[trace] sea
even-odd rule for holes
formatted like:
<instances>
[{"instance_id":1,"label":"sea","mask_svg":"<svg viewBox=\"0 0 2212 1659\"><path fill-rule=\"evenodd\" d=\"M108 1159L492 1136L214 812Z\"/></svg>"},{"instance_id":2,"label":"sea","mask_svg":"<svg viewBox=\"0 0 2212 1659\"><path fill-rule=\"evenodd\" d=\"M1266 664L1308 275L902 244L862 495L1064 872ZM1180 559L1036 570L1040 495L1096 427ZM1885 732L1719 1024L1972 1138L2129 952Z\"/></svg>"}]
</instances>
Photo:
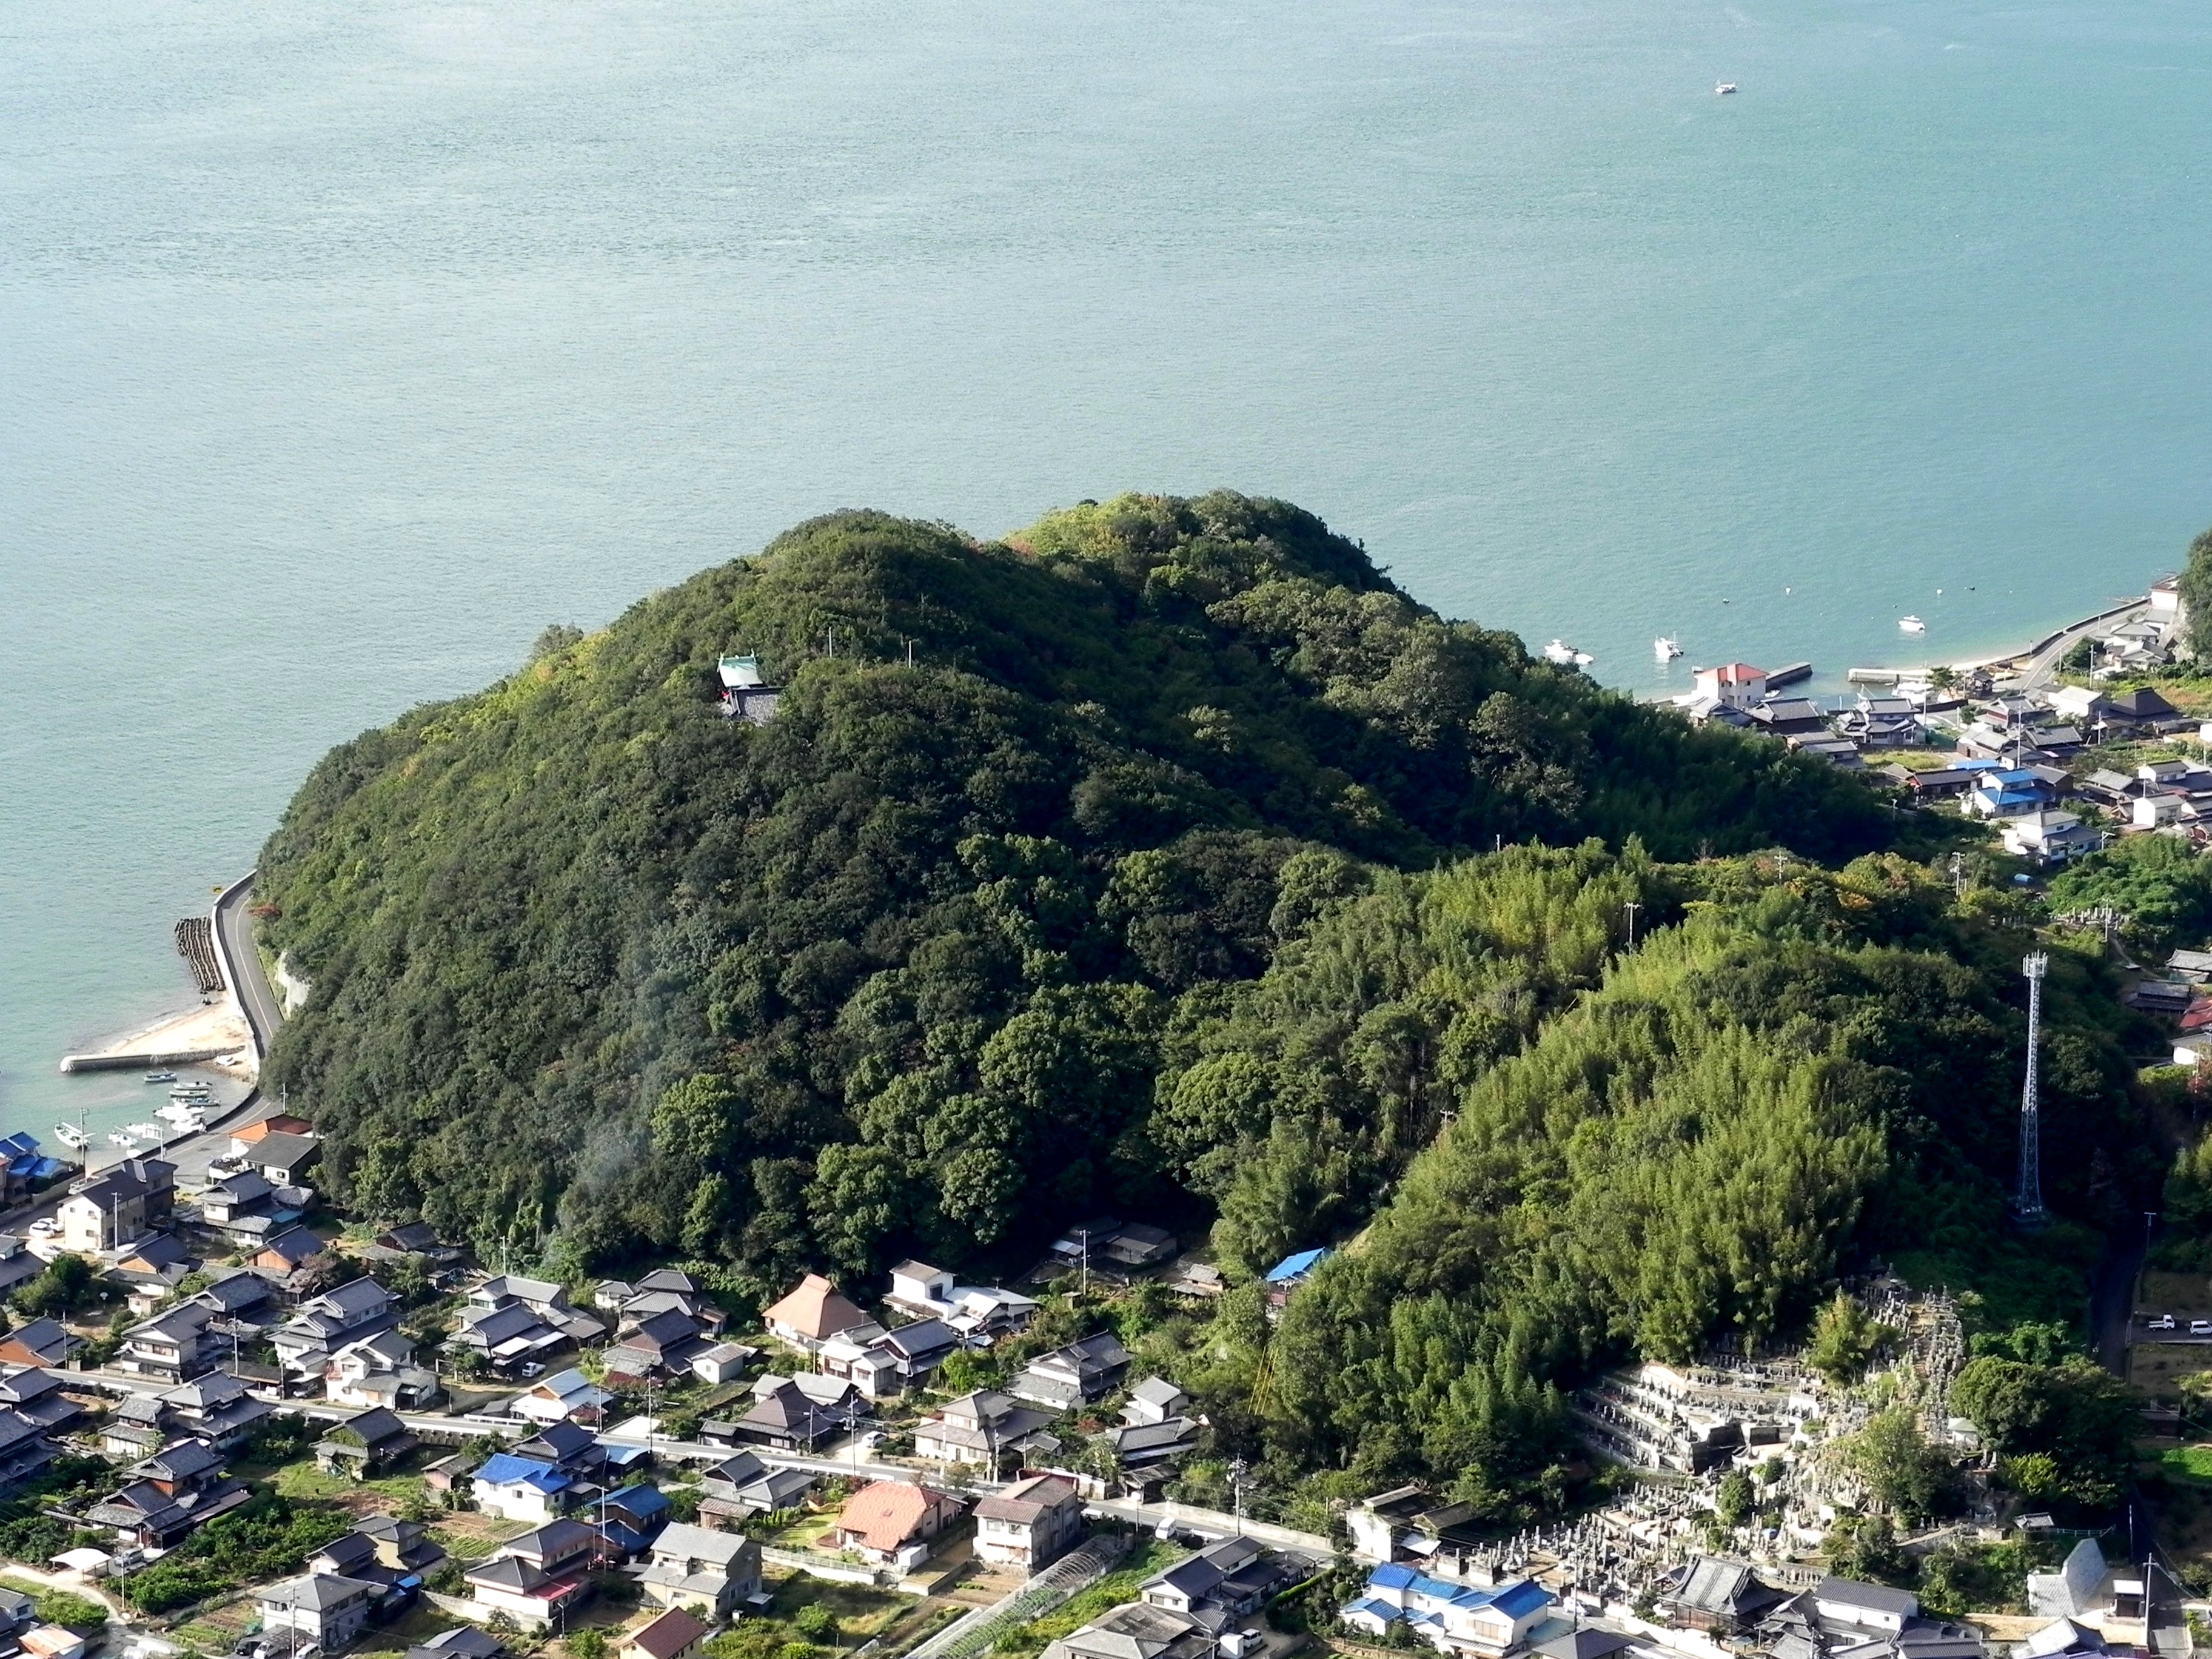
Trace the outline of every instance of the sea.
<instances>
[{"instance_id":1,"label":"sea","mask_svg":"<svg viewBox=\"0 0 2212 1659\"><path fill-rule=\"evenodd\" d=\"M2179 0L76 0L0 15L0 1131L146 1115L137 1077L61 1078L58 1055L192 1000L169 930L246 869L307 768L333 742L508 672L547 623L605 623L635 599L823 510L863 503L997 534L1085 496L1230 486L1314 508L1436 608L1587 651L1596 678L1640 692L1683 685L1694 662L1899 663L2007 649L2172 569L2212 502L2212 12ZM1662 674L1650 642L1666 634L1688 654Z\"/></svg>"}]
</instances>

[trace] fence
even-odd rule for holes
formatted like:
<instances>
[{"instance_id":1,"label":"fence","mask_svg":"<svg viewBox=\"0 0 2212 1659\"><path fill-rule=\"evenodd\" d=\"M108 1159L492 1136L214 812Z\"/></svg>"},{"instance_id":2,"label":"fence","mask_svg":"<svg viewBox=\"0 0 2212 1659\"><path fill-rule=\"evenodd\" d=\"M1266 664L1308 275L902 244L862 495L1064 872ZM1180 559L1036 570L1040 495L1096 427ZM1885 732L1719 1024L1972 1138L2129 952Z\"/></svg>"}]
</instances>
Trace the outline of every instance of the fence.
<instances>
[{"instance_id":1,"label":"fence","mask_svg":"<svg viewBox=\"0 0 2212 1659\"><path fill-rule=\"evenodd\" d=\"M1101 1534L1024 1583L1021 1588L991 1606L971 1612L913 1648L906 1659L969 1659L985 1651L1000 1630L1033 1620L1059 1607L1108 1574L1128 1547L1127 1540L1119 1534Z\"/></svg>"}]
</instances>

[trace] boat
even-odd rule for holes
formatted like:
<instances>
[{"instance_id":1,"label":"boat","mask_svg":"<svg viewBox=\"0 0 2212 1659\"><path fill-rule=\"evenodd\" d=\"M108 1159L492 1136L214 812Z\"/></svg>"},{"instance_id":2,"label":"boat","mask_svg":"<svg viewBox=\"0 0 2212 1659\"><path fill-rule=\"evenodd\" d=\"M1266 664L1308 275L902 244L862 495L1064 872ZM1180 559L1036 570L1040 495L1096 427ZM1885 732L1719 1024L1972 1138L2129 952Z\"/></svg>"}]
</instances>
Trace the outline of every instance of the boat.
<instances>
[{"instance_id":1,"label":"boat","mask_svg":"<svg viewBox=\"0 0 2212 1659\"><path fill-rule=\"evenodd\" d=\"M1715 89L1716 95L1729 95L1736 94L1738 90L1737 83L1724 82L1717 83Z\"/></svg>"},{"instance_id":2,"label":"boat","mask_svg":"<svg viewBox=\"0 0 2212 1659\"><path fill-rule=\"evenodd\" d=\"M203 1108L180 1103L173 1103L160 1109L155 1115L161 1119L185 1127L198 1128L204 1127L205 1115Z\"/></svg>"},{"instance_id":3,"label":"boat","mask_svg":"<svg viewBox=\"0 0 2212 1659\"><path fill-rule=\"evenodd\" d=\"M60 1124L54 1128L55 1138L63 1145L73 1150L81 1150L89 1143L90 1136L83 1130L76 1125Z\"/></svg>"},{"instance_id":4,"label":"boat","mask_svg":"<svg viewBox=\"0 0 2212 1659\"><path fill-rule=\"evenodd\" d=\"M1657 661L1662 665L1683 655L1683 651L1676 641L1669 637L1661 636L1654 640L1654 652Z\"/></svg>"},{"instance_id":5,"label":"boat","mask_svg":"<svg viewBox=\"0 0 2212 1659\"><path fill-rule=\"evenodd\" d=\"M1544 647L1543 653L1547 659L1559 665L1588 666L1594 659L1590 655L1556 637Z\"/></svg>"},{"instance_id":6,"label":"boat","mask_svg":"<svg viewBox=\"0 0 2212 1659\"><path fill-rule=\"evenodd\" d=\"M128 1149L137 1145L134 1137L128 1133L121 1132L112 1132L106 1138L110 1144Z\"/></svg>"},{"instance_id":7,"label":"boat","mask_svg":"<svg viewBox=\"0 0 2212 1659\"><path fill-rule=\"evenodd\" d=\"M1915 635L1925 634L1925 623L1916 616L1907 616L1899 619L1898 625L1901 632Z\"/></svg>"},{"instance_id":8,"label":"boat","mask_svg":"<svg viewBox=\"0 0 2212 1659\"><path fill-rule=\"evenodd\" d=\"M143 1122L125 1125L126 1132L137 1139L152 1141L163 1140L167 1133L157 1123Z\"/></svg>"},{"instance_id":9,"label":"boat","mask_svg":"<svg viewBox=\"0 0 2212 1659\"><path fill-rule=\"evenodd\" d=\"M151 1085L176 1082L178 1074L171 1071L152 1071L146 1073L144 1079L145 1083Z\"/></svg>"}]
</instances>

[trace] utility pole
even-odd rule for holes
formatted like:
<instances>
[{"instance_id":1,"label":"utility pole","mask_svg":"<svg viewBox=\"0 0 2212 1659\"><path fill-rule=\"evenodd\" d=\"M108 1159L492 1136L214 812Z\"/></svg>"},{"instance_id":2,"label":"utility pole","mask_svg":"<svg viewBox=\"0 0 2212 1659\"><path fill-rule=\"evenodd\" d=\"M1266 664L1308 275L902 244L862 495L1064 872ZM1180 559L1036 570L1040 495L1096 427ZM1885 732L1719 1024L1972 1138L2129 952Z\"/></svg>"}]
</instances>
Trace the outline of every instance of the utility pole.
<instances>
[{"instance_id":1,"label":"utility pole","mask_svg":"<svg viewBox=\"0 0 2212 1659\"><path fill-rule=\"evenodd\" d=\"M1627 919L1627 949L1632 951L1635 946L1635 927L1636 913L1643 907L1637 901L1628 901L1624 905Z\"/></svg>"},{"instance_id":2,"label":"utility pole","mask_svg":"<svg viewBox=\"0 0 2212 1659\"><path fill-rule=\"evenodd\" d=\"M2039 1033L2041 986L2047 974L2048 955L2036 951L2023 959L2022 971L2028 982L2030 997L2027 1055L2021 1119L2019 1152L2019 1185L2013 1206L2016 1223L2024 1231L2036 1231L2048 1224L2050 1217L2041 1197L2039 1170L2039 1116L2038 1056Z\"/></svg>"},{"instance_id":3,"label":"utility pole","mask_svg":"<svg viewBox=\"0 0 2212 1659\"><path fill-rule=\"evenodd\" d=\"M1077 1235L1081 1245L1081 1264L1080 1294L1087 1297L1088 1273L1088 1250L1089 1231L1087 1228L1078 1230Z\"/></svg>"},{"instance_id":4,"label":"utility pole","mask_svg":"<svg viewBox=\"0 0 2212 1659\"><path fill-rule=\"evenodd\" d=\"M1242 1498L1248 1465L1244 1460L1238 1458L1231 1462L1228 1471L1232 1488L1232 1499L1236 1535L1242 1536Z\"/></svg>"}]
</instances>

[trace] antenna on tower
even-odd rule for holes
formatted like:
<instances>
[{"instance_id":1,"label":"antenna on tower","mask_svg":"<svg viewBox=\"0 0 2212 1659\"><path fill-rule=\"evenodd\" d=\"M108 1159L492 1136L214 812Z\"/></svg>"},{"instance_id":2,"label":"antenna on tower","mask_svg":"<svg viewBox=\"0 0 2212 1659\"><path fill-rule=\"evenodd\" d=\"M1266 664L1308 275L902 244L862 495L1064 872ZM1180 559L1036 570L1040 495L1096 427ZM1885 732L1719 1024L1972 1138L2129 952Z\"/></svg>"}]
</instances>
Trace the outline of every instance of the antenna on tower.
<instances>
[{"instance_id":1,"label":"antenna on tower","mask_svg":"<svg viewBox=\"0 0 2212 1659\"><path fill-rule=\"evenodd\" d=\"M2013 1206L2015 1222L2022 1230L2033 1231L2047 1225L2050 1219L2040 1191L2038 1065L2041 987L2048 970L2048 955L2036 951L2023 960L2022 971L2028 982L2030 996L2026 1067L2021 1118L2019 1152L2019 1183Z\"/></svg>"}]
</instances>

